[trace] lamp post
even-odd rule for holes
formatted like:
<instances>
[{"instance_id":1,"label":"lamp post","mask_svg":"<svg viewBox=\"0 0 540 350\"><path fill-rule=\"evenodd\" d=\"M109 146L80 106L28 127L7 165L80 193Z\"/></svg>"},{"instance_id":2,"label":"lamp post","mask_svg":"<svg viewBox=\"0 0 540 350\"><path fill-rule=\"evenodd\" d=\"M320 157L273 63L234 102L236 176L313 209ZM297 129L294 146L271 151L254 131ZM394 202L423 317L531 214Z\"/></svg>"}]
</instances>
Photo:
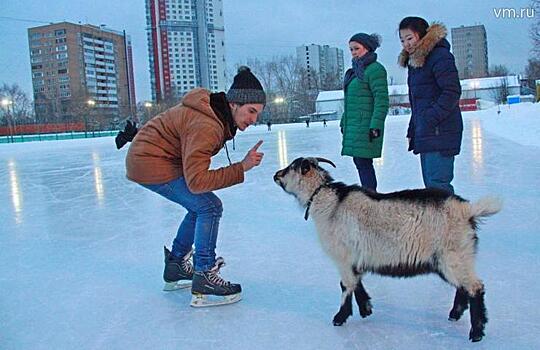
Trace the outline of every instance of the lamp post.
<instances>
[{"instance_id":1,"label":"lamp post","mask_svg":"<svg viewBox=\"0 0 540 350\"><path fill-rule=\"evenodd\" d=\"M87 106L89 107L88 112L89 113L85 113L84 121L85 123L85 138L87 138L88 119L88 114L90 114L91 110L95 105L96 104L94 100L92 99L90 99L86 101Z\"/></svg>"},{"instance_id":2,"label":"lamp post","mask_svg":"<svg viewBox=\"0 0 540 350\"><path fill-rule=\"evenodd\" d=\"M471 87L473 88L474 92L474 97L476 101L477 96L476 91L479 87L480 86L479 81L475 80L471 82Z\"/></svg>"},{"instance_id":3,"label":"lamp post","mask_svg":"<svg viewBox=\"0 0 540 350\"><path fill-rule=\"evenodd\" d=\"M149 101L145 101L147 102L144 102L144 106L146 110L145 122L151 118L151 110L153 106L153 103Z\"/></svg>"},{"instance_id":4,"label":"lamp post","mask_svg":"<svg viewBox=\"0 0 540 350\"><path fill-rule=\"evenodd\" d=\"M276 113L278 117L277 119L279 120L280 119L280 115L282 111L281 105L285 104L286 102L285 98L278 96L276 97L275 97L273 101L276 106Z\"/></svg>"},{"instance_id":5,"label":"lamp post","mask_svg":"<svg viewBox=\"0 0 540 350\"><path fill-rule=\"evenodd\" d=\"M12 106L13 102L13 101L7 98L3 98L1 102L2 106L6 109L7 113L8 128L9 130L10 136L10 140L12 143L14 142L13 137L12 121L11 120L12 116L10 112L10 106Z\"/></svg>"}]
</instances>

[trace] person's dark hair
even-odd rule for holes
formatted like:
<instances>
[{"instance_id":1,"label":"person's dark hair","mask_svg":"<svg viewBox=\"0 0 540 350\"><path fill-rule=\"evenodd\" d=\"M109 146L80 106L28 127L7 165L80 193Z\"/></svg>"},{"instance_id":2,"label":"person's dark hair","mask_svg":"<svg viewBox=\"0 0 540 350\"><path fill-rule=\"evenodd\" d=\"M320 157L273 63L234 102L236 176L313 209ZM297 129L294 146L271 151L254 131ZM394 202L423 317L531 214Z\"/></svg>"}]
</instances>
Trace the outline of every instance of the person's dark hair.
<instances>
[{"instance_id":1,"label":"person's dark hair","mask_svg":"<svg viewBox=\"0 0 540 350\"><path fill-rule=\"evenodd\" d=\"M399 30L406 29L408 29L418 34L419 38L423 38L426 34L429 26L428 22L424 19L419 17L406 17L401 20L401 21L399 25Z\"/></svg>"}]
</instances>

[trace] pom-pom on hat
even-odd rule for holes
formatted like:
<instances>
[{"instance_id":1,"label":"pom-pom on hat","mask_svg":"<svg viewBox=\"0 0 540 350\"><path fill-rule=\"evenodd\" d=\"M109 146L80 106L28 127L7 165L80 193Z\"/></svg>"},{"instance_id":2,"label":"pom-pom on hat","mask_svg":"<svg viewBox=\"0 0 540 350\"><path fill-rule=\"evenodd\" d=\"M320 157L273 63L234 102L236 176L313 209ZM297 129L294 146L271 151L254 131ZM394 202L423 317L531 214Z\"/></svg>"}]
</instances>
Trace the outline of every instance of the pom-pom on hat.
<instances>
[{"instance_id":1,"label":"pom-pom on hat","mask_svg":"<svg viewBox=\"0 0 540 350\"><path fill-rule=\"evenodd\" d=\"M251 103L264 104L266 103L266 95L260 82L251 71L249 67L245 66L240 66L232 84L226 95L228 102L234 103L245 104Z\"/></svg>"},{"instance_id":2,"label":"pom-pom on hat","mask_svg":"<svg viewBox=\"0 0 540 350\"><path fill-rule=\"evenodd\" d=\"M350 42L355 41L353 42L357 42L361 44L367 49L372 52L376 50L380 45L382 41L382 40L380 35L375 33L371 34L363 33L358 33L353 35L349 41Z\"/></svg>"}]
</instances>

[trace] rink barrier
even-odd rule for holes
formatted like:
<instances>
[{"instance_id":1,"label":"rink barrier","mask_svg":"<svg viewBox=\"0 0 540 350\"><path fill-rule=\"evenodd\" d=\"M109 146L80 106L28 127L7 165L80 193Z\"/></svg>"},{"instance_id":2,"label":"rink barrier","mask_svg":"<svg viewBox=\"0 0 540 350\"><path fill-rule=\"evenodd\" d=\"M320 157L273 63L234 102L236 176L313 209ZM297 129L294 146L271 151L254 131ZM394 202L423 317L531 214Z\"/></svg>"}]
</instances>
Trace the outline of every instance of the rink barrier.
<instances>
[{"instance_id":1,"label":"rink barrier","mask_svg":"<svg viewBox=\"0 0 540 350\"><path fill-rule=\"evenodd\" d=\"M112 136L116 136L119 130L110 130L108 131L104 131L70 132L55 133L33 134L23 134L0 136L0 144L11 143L31 142L38 141L68 140L71 139L94 138Z\"/></svg>"}]
</instances>

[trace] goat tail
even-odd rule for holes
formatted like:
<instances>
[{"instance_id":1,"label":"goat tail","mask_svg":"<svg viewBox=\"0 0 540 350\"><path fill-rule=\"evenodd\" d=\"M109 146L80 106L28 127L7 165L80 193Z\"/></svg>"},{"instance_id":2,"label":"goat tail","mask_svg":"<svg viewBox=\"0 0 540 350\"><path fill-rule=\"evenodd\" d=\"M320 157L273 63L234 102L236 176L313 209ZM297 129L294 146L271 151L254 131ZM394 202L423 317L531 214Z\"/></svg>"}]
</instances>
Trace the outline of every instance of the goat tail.
<instances>
[{"instance_id":1,"label":"goat tail","mask_svg":"<svg viewBox=\"0 0 540 350\"><path fill-rule=\"evenodd\" d=\"M471 210L470 214L472 218L477 218L490 216L495 214L499 212L502 208L502 199L495 197L484 197L475 202L471 203Z\"/></svg>"}]
</instances>

